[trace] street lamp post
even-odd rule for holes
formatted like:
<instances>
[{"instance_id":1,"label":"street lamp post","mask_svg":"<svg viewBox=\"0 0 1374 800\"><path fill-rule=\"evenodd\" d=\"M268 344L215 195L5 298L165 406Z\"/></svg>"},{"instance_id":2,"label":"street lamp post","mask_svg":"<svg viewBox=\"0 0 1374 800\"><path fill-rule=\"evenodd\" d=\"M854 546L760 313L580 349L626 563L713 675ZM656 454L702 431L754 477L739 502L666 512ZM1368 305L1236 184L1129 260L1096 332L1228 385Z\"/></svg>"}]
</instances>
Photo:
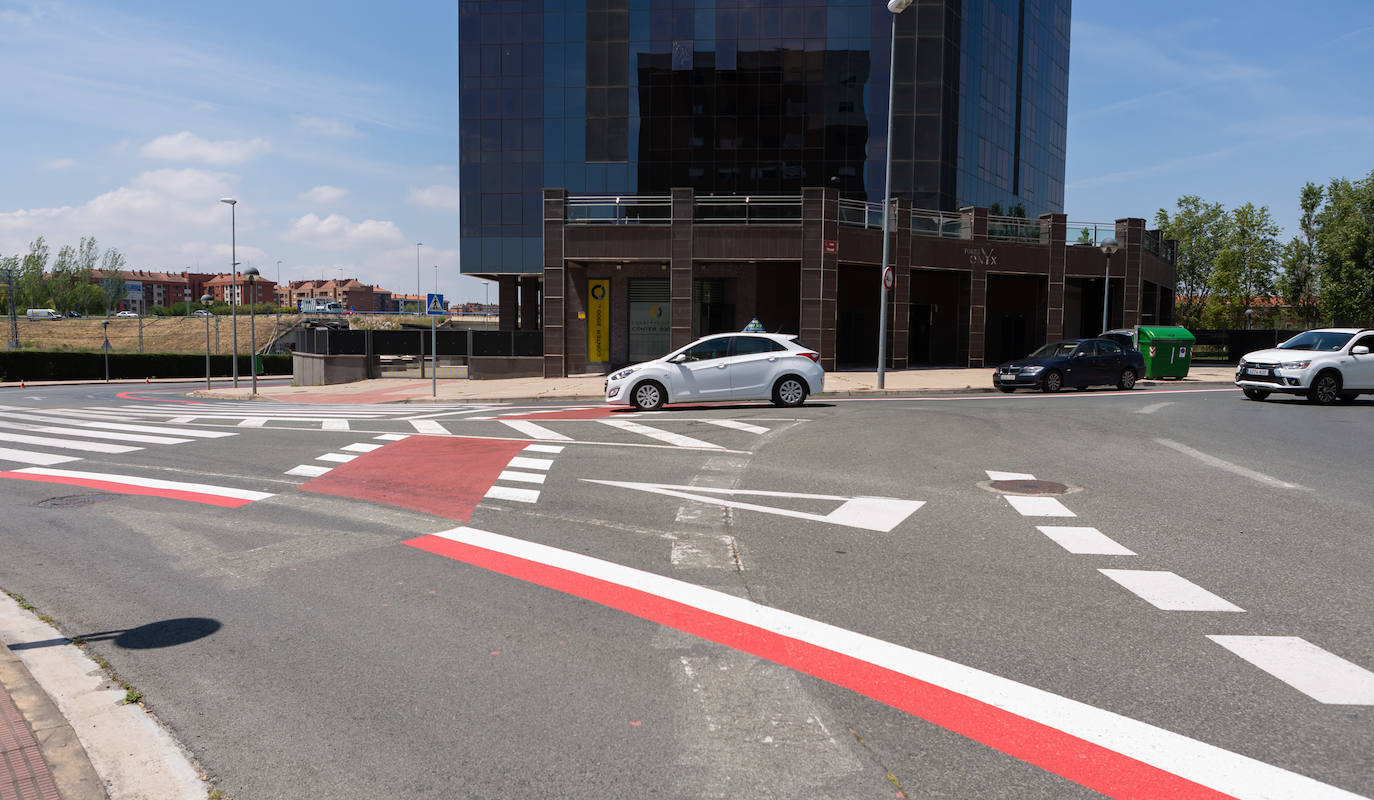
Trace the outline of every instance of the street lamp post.
<instances>
[{"instance_id":1,"label":"street lamp post","mask_svg":"<svg viewBox=\"0 0 1374 800\"><path fill-rule=\"evenodd\" d=\"M281 306L280 299L276 296L280 289L281 283L281 260L277 260L277 271L276 284L274 290L274 304L276 308L275 314L274 333L274 338L280 335L280 312Z\"/></svg>"},{"instance_id":2,"label":"street lamp post","mask_svg":"<svg viewBox=\"0 0 1374 800\"><path fill-rule=\"evenodd\" d=\"M238 388L238 365L237 358L238 354L237 335L237 293L238 289L237 270L238 263L236 257L236 208L237 200L233 198L222 198L221 202L230 205L231 209L231 275L232 279L230 297L231 302L232 340L233 349L232 368L233 387Z\"/></svg>"},{"instance_id":3,"label":"street lamp post","mask_svg":"<svg viewBox=\"0 0 1374 800\"><path fill-rule=\"evenodd\" d=\"M887 126L884 191L882 204L883 226L882 258L880 275L879 338L876 388L882 389L885 385L885 376L888 290L886 281L890 252L890 200L892 180L892 141L895 86L895 43L897 32L897 18L914 0L888 0L887 7L892 16L890 48L889 89L887 109Z\"/></svg>"},{"instance_id":4,"label":"street lamp post","mask_svg":"<svg viewBox=\"0 0 1374 800\"><path fill-rule=\"evenodd\" d=\"M200 301L203 307L207 308L207 313L205 317L205 340L206 344L205 355L206 377L206 387L208 391L211 387L211 359L210 336L210 319L212 314L208 313L208 309L213 299L212 295L207 293L200 296Z\"/></svg>"},{"instance_id":5,"label":"street lamp post","mask_svg":"<svg viewBox=\"0 0 1374 800\"><path fill-rule=\"evenodd\" d=\"M417 249L416 261L417 267L417 290L416 294L417 298L417 304L422 303L421 275L420 258L420 248L423 244L418 241L416 245Z\"/></svg>"},{"instance_id":6,"label":"street lamp post","mask_svg":"<svg viewBox=\"0 0 1374 800\"><path fill-rule=\"evenodd\" d=\"M108 331L109 319L101 320L101 324L104 337L102 348L104 355L104 362L105 382L108 383L110 379L109 374L109 366L108 359L110 347L108 339Z\"/></svg>"},{"instance_id":7,"label":"street lamp post","mask_svg":"<svg viewBox=\"0 0 1374 800\"><path fill-rule=\"evenodd\" d=\"M1115 238L1108 238L1100 244L1100 249L1106 256L1106 262L1103 292L1104 296L1103 301L1102 332L1108 330L1109 291L1110 285L1110 259L1112 254L1118 251L1119 245Z\"/></svg>"},{"instance_id":8,"label":"street lamp post","mask_svg":"<svg viewBox=\"0 0 1374 800\"><path fill-rule=\"evenodd\" d=\"M248 302L250 313L250 356L251 394L255 396L257 391L256 354L255 321L256 279L260 273L256 268L250 266L245 270L244 274L249 286ZM234 358L237 359L237 351Z\"/></svg>"}]
</instances>

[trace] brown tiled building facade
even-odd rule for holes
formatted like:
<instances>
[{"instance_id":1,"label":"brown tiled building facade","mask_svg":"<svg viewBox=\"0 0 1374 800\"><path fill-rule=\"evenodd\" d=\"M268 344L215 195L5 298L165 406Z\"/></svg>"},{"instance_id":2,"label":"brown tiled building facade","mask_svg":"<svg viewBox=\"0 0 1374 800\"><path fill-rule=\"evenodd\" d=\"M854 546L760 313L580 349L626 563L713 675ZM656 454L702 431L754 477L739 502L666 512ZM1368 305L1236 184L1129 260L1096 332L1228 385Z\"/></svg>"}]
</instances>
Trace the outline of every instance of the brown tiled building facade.
<instances>
[{"instance_id":1,"label":"brown tiled building facade","mask_svg":"<svg viewBox=\"0 0 1374 800\"><path fill-rule=\"evenodd\" d=\"M501 327L544 330L544 374L549 377L601 372L660 355L708 333L739 329L756 317L769 331L799 334L801 341L819 351L826 370L876 367L882 240L879 206L839 199L837 190L813 189L792 197L734 198L699 197L684 189L660 198L570 198L564 191L544 190L543 278L500 276ZM1020 356L1049 340L1097 335L1101 329L1103 279L1109 259L1097 245L1070 243L1079 231L1059 213L1028 220L989 216L987 209L971 207L952 213L913 211L904 199L896 202L890 260L894 281L888 296L888 367L898 369L921 365L984 366ZM1110 257L1109 327L1172 323L1175 280L1172 242L1163 241L1137 217L1100 227L1119 242L1120 250ZM609 309L608 360L589 362L588 322L592 282Z\"/></svg>"}]
</instances>

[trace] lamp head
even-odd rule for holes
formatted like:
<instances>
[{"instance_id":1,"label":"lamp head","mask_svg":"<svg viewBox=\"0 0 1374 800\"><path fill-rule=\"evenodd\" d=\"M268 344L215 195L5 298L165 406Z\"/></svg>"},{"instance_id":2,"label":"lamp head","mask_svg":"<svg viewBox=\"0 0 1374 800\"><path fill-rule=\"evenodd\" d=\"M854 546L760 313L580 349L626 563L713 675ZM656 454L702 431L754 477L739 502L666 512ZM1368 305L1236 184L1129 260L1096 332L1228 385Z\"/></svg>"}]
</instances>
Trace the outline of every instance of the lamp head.
<instances>
[{"instance_id":1,"label":"lamp head","mask_svg":"<svg viewBox=\"0 0 1374 800\"><path fill-rule=\"evenodd\" d=\"M260 272L254 267L250 266L245 270L242 273L245 277L254 278L260 275Z\"/></svg>"},{"instance_id":2,"label":"lamp head","mask_svg":"<svg viewBox=\"0 0 1374 800\"><path fill-rule=\"evenodd\" d=\"M888 10L894 14L899 14L911 5L914 0L888 0L887 5Z\"/></svg>"},{"instance_id":3,"label":"lamp head","mask_svg":"<svg viewBox=\"0 0 1374 800\"><path fill-rule=\"evenodd\" d=\"M1119 244L1115 238L1108 238L1101 242L1100 247L1101 251L1109 256L1119 250Z\"/></svg>"},{"instance_id":4,"label":"lamp head","mask_svg":"<svg viewBox=\"0 0 1374 800\"><path fill-rule=\"evenodd\" d=\"M213 296L207 293L200 296L200 302L206 304L210 304L213 300Z\"/></svg>"},{"instance_id":5,"label":"lamp head","mask_svg":"<svg viewBox=\"0 0 1374 800\"><path fill-rule=\"evenodd\" d=\"M220 202L231 205L232 206L237 204L237 200L233 198L221 198Z\"/></svg>"}]
</instances>

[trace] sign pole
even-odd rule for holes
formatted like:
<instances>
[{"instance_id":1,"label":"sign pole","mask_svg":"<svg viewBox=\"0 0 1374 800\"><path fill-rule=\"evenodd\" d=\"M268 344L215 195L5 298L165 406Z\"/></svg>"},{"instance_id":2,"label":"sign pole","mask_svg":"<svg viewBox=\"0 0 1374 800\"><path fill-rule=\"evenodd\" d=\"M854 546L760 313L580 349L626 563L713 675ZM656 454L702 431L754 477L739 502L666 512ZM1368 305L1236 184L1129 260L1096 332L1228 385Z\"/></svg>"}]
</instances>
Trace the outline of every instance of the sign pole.
<instances>
[{"instance_id":1,"label":"sign pole","mask_svg":"<svg viewBox=\"0 0 1374 800\"><path fill-rule=\"evenodd\" d=\"M432 397L437 398L437 329L435 317L431 315L431 356L432 360L431 371Z\"/></svg>"}]
</instances>

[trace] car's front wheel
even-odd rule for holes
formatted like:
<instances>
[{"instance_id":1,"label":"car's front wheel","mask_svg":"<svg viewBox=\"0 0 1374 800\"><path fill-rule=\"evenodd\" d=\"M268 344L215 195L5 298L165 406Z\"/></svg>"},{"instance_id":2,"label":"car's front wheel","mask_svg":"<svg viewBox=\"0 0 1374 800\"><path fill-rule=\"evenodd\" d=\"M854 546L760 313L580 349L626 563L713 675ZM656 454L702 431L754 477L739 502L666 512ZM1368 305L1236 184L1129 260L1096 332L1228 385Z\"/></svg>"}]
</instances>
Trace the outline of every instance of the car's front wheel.
<instances>
[{"instance_id":1,"label":"car's front wheel","mask_svg":"<svg viewBox=\"0 0 1374 800\"><path fill-rule=\"evenodd\" d=\"M1134 369L1129 367L1122 370L1117 383L1117 388L1121 390L1131 390L1135 386L1137 379L1137 374Z\"/></svg>"},{"instance_id":2,"label":"car's front wheel","mask_svg":"<svg viewBox=\"0 0 1374 800\"><path fill-rule=\"evenodd\" d=\"M635 385L631 400L636 410L645 411L657 410L662 407L666 400L666 392L663 386L656 381L648 380Z\"/></svg>"},{"instance_id":3,"label":"car's front wheel","mask_svg":"<svg viewBox=\"0 0 1374 800\"><path fill-rule=\"evenodd\" d=\"M794 376L784 376L775 384L772 395L773 404L783 407L797 407L803 404L808 394L806 386L802 380Z\"/></svg>"},{"instance_id":4,"label":"car's front wheel","mask_svg":"<svg viewBox=\"0 0 1374 800\"><path fill-rule=\"evenodd\" d=\"M1251 400L1258 401L1263 401L1270 395L1270 391L1252 388L1243 388L1244 396Z\"/></svg>"},{"instance_id":5,"label":"car's front wheel","mask_svg":"<svg viewBox=\"0 0 1374 800\"><path fill-rule=\"evenodd\" d=\"M1308 393L1309 402L1324 405L1331 405L1338 401L1341 394L1341 379L1338 373L1328 371L1319 374L1313 382Z\"/></svg>"},{"instance_id":6,"label":"car's front wheel","mask_svg":"<svg viewBox=\"0 0 1374 800\"><path fill-rule=\"evenodd\" d=\"M1051 370L1043 379L1042 386L1042 390L1047 393L1052 393L1059 392L1063 387L1063 379L1061 374L1056 370Z\"/></svg>"}]
</instances>

